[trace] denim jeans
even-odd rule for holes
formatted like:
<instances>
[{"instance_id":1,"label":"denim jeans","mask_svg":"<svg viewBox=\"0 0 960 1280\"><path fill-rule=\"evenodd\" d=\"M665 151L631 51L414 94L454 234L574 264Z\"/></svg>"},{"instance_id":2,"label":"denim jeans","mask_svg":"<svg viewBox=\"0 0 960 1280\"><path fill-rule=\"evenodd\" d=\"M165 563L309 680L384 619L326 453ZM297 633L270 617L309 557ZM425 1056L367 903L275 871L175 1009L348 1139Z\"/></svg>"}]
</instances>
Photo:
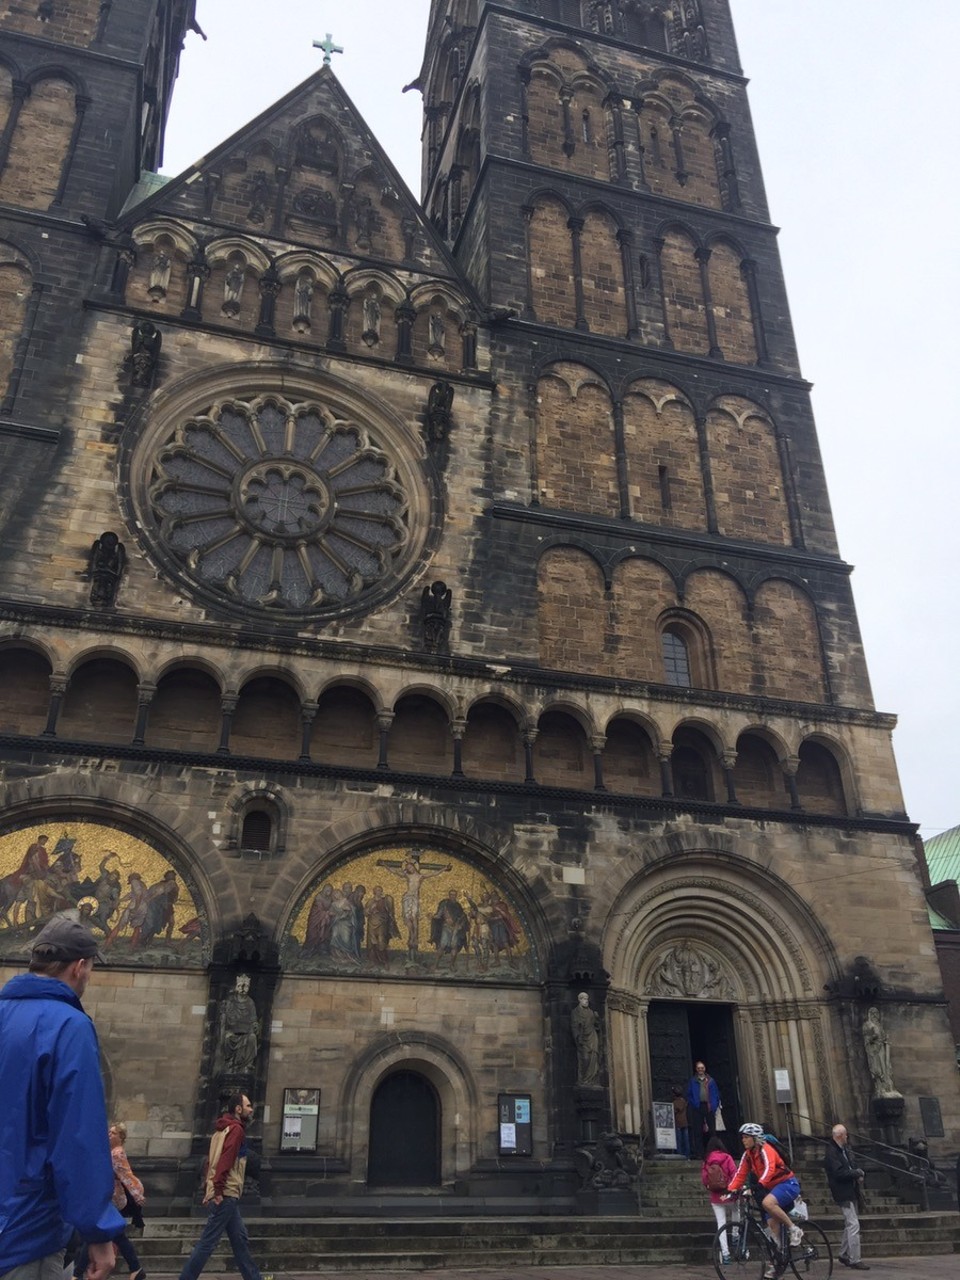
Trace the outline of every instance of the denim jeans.
<instances>
[{"instance_id":1,"label":"denim jeans","mask_svg":"<svg viewBox=\"0 0 960 1280\"><path fill-rule=\"evenodd\" d=\"M678 1144L678 1153L689 1160L691 1154L690 1147L690 1131L689 1127L684 1127L676 1129Z\"/></svg>"},{"instance_id":2,"label":"denim jeans","mask_svg":"<svg viewBox=\"0 0 960 1280\"><path fill-rule=\"evenodd\" d=\"M134 1275L141 1270L141 1264L132 1242L126 1237L125 1232L121 1232L113 1241L127 1265L129 1272ZM73 1275L80 1280L84 1277L89 1263L89 1245L84 1241L77 1254L73 1266Z\"/></svg>"},{"instance_id":3,"label":"denim jeans","mask_svg":"<svg viewBox=\"0 0 960 1280\"><path fill-rule=\"evenodd\" d=\"M179 1280L197 1280L224 1232L226 1232L239 1270L244 1280L262 1280L260 1271L250 1255L248 1233L240 1212L238 1199L231 1197L224 1197L220 1204L210 1203L208 1219L200 1238L189 1257L180 1274Z\"/></svg>"}]
</instances>

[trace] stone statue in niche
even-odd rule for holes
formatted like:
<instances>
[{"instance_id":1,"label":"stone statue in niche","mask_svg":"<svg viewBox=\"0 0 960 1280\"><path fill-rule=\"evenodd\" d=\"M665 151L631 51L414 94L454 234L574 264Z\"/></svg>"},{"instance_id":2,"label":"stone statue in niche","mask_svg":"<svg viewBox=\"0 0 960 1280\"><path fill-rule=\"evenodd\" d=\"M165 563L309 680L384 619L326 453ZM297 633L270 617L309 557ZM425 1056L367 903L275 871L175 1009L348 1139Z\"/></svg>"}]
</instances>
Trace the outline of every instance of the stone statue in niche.
<instances>
[{"instance_id":1,"label":"stone statue in niche","mask_svg":"<svg viewBox=\"0 0 960 1280\"><path fill-rule=\"evenodd\" d=\"M667 998L732 999L733 992L731 985L723 975L718 961L706 951L693 946L687 939L663 952L657 964L653 976L647 986L647 994Z\"/></svg>"},{"instance_id":2,"label":"stone statue in niche","mask_svg":"<svg viewBox=\"0 0 960 1280\"><path fill-rule=\"evenodd\" d=\"M169 255L163 247L157 246L155 250L151 265L151 271L147 293L150 299L154 301L161 301L166 297L172 268L172 261Z\"/></svg>"},{"instance_id":3,"label":"stone statue in niche","mask_svg":"<svg viewBox=\"0 0 960 1280\"><path fill-rule=\"evenodd\" d=\"M228 269L224 282L224 301L221 309L222 314L230 318L235 318L240 315L242 295L245 281L245 262L239 259L233 259L228 265Z\"/></svg>"},{"instance_id":4,"label":"stone statue in niche","mask_svg":"<svg viewBox=\"0 0 960 1280\"><path fill-rule=\"evenodd\" d=\"M577 1075L576 1082L578 1086L598 1087L600 1074L600 1019L596 1011L591 1008L588 992L580 992L577 997L577 1003L571 1014L570 1024L577 1055Z\"/></svg>"},{"instance_id":5,"label":"stone statue in niche","mask_svg":"<svg viewBox=\"0 0 960 1280\"><path fill-rule=\"evenodd\" d=\"M312 307L314 291L314 278L309 272L305 271L299 274L296 281L294 295L293 327L299 334L311 330L312 320Z\"/></svg>"},{"instance_id":6,"label":"stone statue in niche","mask_svg":"<svg viewBox=\"0 0 960 1280\"><path fill-rule=\"evenodd\" d=\"M262 169L255 174L251 196L251 204L248 214L249 221L259 225L265 221L268 208L272 193L272 185L266 173Z\"/></svg>"},{"instance_id":7,"label":"stone statue in niche","mask_svg":"<svg viewBox=\"0 0 960 1280\"><path fill-rule=\"evenodd\" d=\"M420 615L422 637L425 651L431 653L448 653L452 602L452 592L443 581L437 581L430 587L425 587L422 592Z\"/></svg>"},{"instance_id":8,"label":"stone statue in niche","mask_svg":"<svg viewBox=\"0 0 960 1280\"><path fill-rule=\"evenodd\" d=\"M452 425L452 408L454 396L454 387L446 381L438 381L431 388L429 393L425 418L425 435L429 444L436 445L446 440Z\"/></svg>"},{"instance_id":9,"label":"stone statue in niche","mask_svg":"<svg viewBox=\"0 0 960 1280\"><path fill-rule=\"evenodd\" d=\"M223 1074L237 1076L250 1075L254 1070L260 1043L260 1023L255 1004L250 995L250 977L241 972L236 979L234 989L228 996L222 1007L219 1044L220 1056Z\"/></svg>"},{"instance_id":10,"label":"stone statue in niche","mask_svg":"<svg viewBox=\"0 0 960 1280\"><path fill-rule=\"evenodd\" d=\"M379 345L382 315L382 309L378 296L373 293L368 293L363 299L363 326L362 339L370 348Z\"/></svg>"},{"instance_id":11,"label":"stone statue in niche","mask_svg":"<svg viewBox=\"0 0 960 1280\"><path fill-rule=\"evenodd\" d=\"M125 565L125 548L116 534L111 531L106 531L95 541L90 550L87 575L91 582L90 601L93 606L106 607L113 605Z\"/></svg>"},{"instance_id":12,"label":"stone statue in niche","mask_svg":"<svg viewBox=\"0 0 960 1280\"><path fill-rule=\"evenodd\" d=\"M862 1025L861 1033L872 1083L874 1097L880 1098L894 1096L898 1094L893 1077L889 1037L884 1029L879 1009L874 1006L869 1009Z\"/></svg>"},{"instance_id":13,"label":"stone statue in niche","mask_svg":"<svg viewBox=\"0 0 960 1280\"><path fill-rule=\"evenodd\" d=\"M432 356L441 357L445 354L445 339L446 329L444 315L439 311L434 311L429 314L429 352Z\"/></svg>"},{"instance_id":14,"label":"stone statue in niche","mask_svg":"<svg viewBox=\"0 0 960 1280\"><path fill-rule=\"evenodd\" d=\"M143 388L150 386L157 368L162 344L162 336L157 326L148 320L140 319L133 327L131 334L131 382L133 386Z\"/></svg>"},{"instance_id":15,"label":"stone statue in niche","mask_svg":"<svg viewBox=\"0 0 960 1280\"><path fill-rule=\"evenodd\" d=\"M354 201L352 209L352 219L357 232L355 244L357 248L367 252L371 249L374 236L380 228L380 220L370 197L365 195L359 195Z\"/></svg>"}]
</instances>

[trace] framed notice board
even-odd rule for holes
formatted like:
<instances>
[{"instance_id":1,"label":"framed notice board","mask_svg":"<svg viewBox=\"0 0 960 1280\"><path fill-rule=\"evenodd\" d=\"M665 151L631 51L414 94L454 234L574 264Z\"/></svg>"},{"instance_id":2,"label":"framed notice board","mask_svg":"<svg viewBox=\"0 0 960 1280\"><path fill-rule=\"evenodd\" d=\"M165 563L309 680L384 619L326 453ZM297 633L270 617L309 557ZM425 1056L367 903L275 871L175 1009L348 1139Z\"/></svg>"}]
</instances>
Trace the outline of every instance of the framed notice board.
<instances>
[{"instance_id":1,"label":"framed notice board","mask_svg":"<svg viewBox=\"0 0 960 1280\"><path fill-rule=\"evenodd\" d=\"M284 1092L280 1150L287 1152L296 1151L315 1152L318 1145L320 1090L307 1088L286 1088Z\"/></svg>"},{"instance_id":2,"label":"framed notice board","mask_svg":"<svg viewBox=\"0 0 960 1280\"><path fill-rule=\"evenodd\" d=\"M655 1139L655 1148L659 1151L677 1151L677 1143L674 1109L672 1102L653 1102L652 1107L653 1126Z\"/></svg>"},{"instance_id":3,"label":"framed notice board","mask_svg":"<svg viewBox=\"0 0 960 1280\"><path fill-rule=\"evenodd\" d=\"M515 1155L520 1156L531 1156L533 1152L531 1095L501 1094L498 1097L498 1151L501 1156Z\"/></svg>"}]
</instances>

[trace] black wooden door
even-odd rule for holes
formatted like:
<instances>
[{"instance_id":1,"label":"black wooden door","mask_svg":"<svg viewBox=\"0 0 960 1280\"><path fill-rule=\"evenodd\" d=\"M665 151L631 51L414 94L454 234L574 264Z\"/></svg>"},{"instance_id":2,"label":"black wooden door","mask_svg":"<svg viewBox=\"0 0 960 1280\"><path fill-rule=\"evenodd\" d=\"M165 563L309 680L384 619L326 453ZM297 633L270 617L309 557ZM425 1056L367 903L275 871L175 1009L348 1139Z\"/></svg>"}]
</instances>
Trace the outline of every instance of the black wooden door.
<instances>
[{"instance_id":1,"label":"black wooden door","mask_svg":"<svg viewBox=\"0 0 960 1280\"><path fill-rule=\"evenodd\" d=\"M368 1186L422 1187L439 1185L440 1179L440 1102L429 1080L418 1073L404 1070L394 1073L384 1079L375 1091L371 1105Z\"/></svg>"},{"instance_id":2,"label":"black wooden door","mask_svg":"<svg viewBox=\"0 0 960 1280\"><path fill-rule=\"evenodd\" d=\"M690 1042L687 1009L684 1004L671 1002L652 1002L648 1010L647 1022L651 1068L652 1102L671 1102L672 1090L675 1086L684 1091L691 1072Z\"/></svg>"}]
</instances>

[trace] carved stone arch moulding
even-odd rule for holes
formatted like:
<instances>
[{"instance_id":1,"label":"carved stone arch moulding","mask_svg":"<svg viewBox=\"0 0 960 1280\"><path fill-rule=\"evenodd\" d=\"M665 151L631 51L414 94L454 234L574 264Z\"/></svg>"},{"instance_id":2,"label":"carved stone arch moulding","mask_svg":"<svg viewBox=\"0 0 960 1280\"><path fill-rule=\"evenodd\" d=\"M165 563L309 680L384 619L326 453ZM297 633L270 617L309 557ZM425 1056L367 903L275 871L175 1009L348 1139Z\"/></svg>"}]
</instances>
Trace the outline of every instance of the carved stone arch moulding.
<instances>
[{"instance_id":1,"label":"carved stone arch moulding","mask_svg":"<svg viewBox=\"0 0 960 1280\"><path fill-rule=\"evenodd\" d=\"M158 406L123 462L134 519L150 556L192 595L223 612L282 622L322 621L367 611L395 592L415 568L438 524L433 487L418 444L387 407L332 381L293 385L290 375L264 369L224 375L233 385L177 395Z\"/></svg>"},{"instance_id":2,"label":"carved stone arch moulding","mask_svg":"<svg viewBox=\"0 0 960 1280\"><path fill-rule=\"evenodd\" d=\"M777 984L779 998L804 999L814 995L815 985L803 946L786 918L786 912L775 911L761 896L733 880L711 875L659 875L656 884L637 896L630 895L615 914L620 924L605 946L606 965L617 984L645 988L669 980L677 967L689 973L673 980L693 985L698 973L708 984L728 982L741 998L751 1001L768 996L769 983ZM744 921L753 921L753 930L762 922L763 928L750 944L744 938ZM668 957L687 948L696 951L699 968L690 955ZM689 942L689 933L696 933L697 943ZM705 929L712 937L704 944ZM673 999L691 998L674 993Z\"/></svg>"},{"instance_id":3,"label":"carved stone arch moulding","mask_svg":"<svg viewBox=\"0 0 960 1280\"><path fill-rule=\"evenodd\" d=\"M403 980L438 980L527 985L539 981L541 970L533 930L520 901L486 866L463 850L437 847L429 843L381 843L347 855L322 868L298 897L282 939L282 964L286 972Z\"/></svg>"},{"instance_id":4,"label":"carved stone arch moulding","mask_svg":"<svg viewBox=\"0 0 960 1280\"><path fill-rule=\"evenodd\" d=\"M714 948L686 937L656 951L652 962L645 965L648 975L642 991L647 996L673 1000L710 999L730 1002L737 998L736 984L727 975L727 959Z\"/></svg>"},{"instance_id":5,"label":"carved stone arch moulding","mask_svg":"<svg viewBox=\"0 0 960 1280\"><path fill-rule=\"evenodd\" d=\"M25 963L33 938L52 916L64 912L84 921L99 941L100 950L111 965L141 967L204 968L210 960L210 927L199 886L183 861L151 836L105 819L79 818L66 807L39 820L30 817L0 829L0 956Z\"/></svg>"}]
</instances>

